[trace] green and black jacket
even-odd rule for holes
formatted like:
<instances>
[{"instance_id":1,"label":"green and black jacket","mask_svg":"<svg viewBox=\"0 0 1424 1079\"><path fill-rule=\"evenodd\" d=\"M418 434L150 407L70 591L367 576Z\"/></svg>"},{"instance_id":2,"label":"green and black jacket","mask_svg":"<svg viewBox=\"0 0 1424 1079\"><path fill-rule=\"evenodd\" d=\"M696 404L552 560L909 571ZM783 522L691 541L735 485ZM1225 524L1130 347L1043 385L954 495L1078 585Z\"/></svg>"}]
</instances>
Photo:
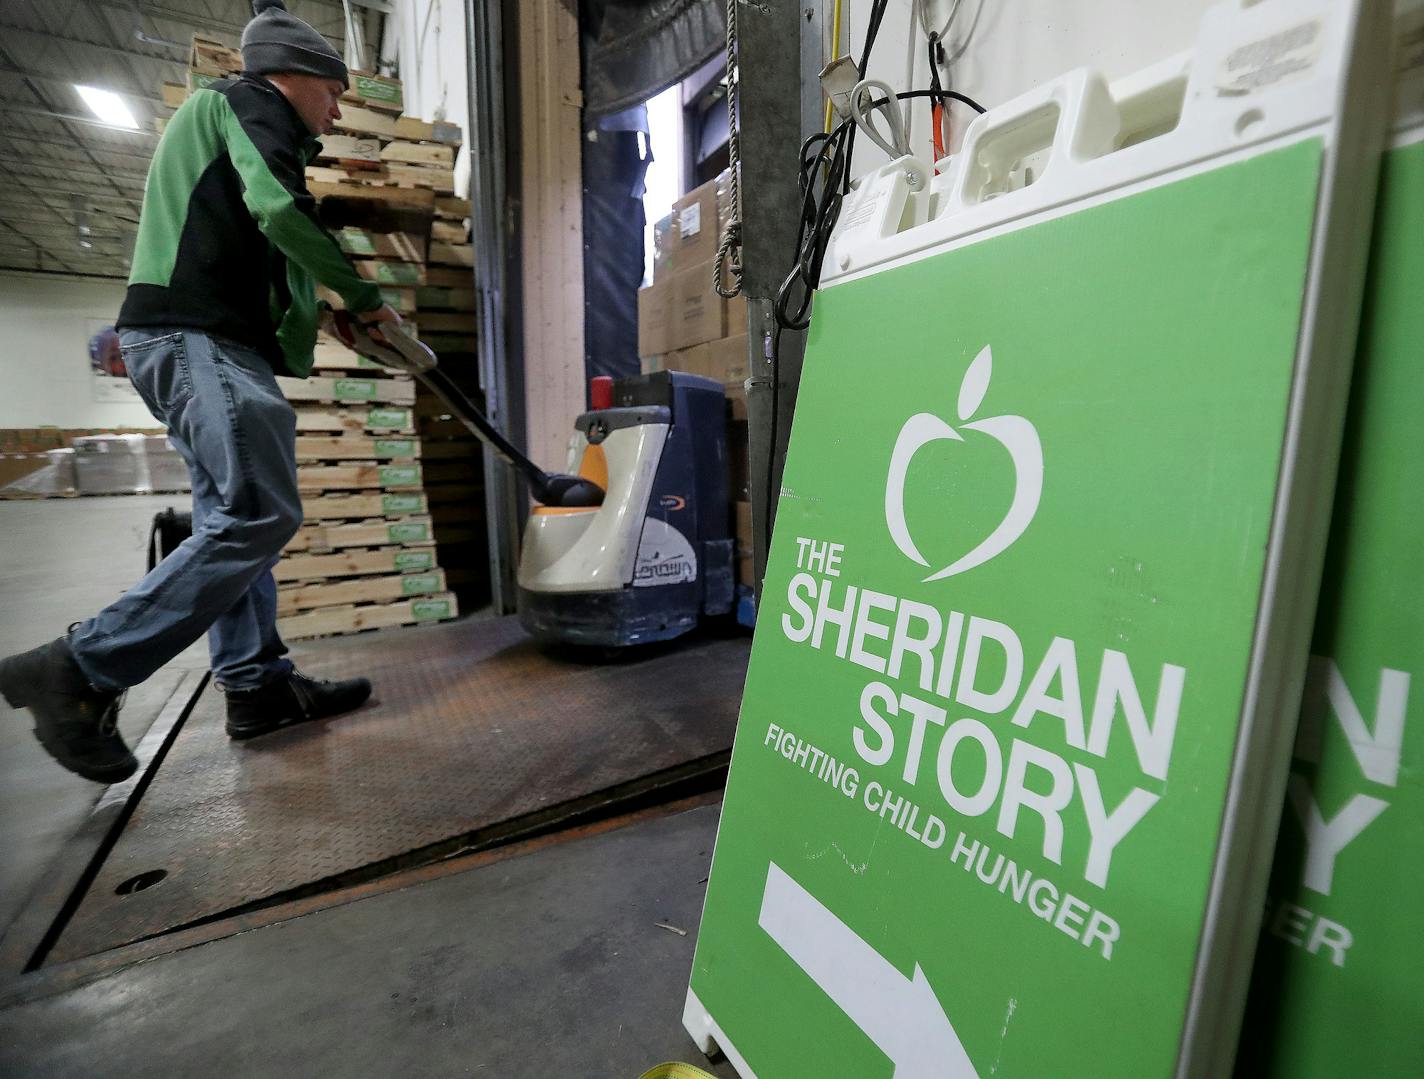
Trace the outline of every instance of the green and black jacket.
<instances>
[{"instance_id":1,"label":"green and black jacket","mask_svg":"<svg viewBox=\"0 0 1424 1079\"><path fill-rule=\"evenodd\" d=\"M257 75L218 81L192 94L170 119L149 169L128 290L117 327L195 329L251 346L267 356L277 371L304 377L311 371L318 319L314 280L337 292L351 311L368 311L382 305L379 286L358 276L335 242L317 221L315 200L306 189L304 169L320 148L295 110L275 86Z\"/></svg>"}]
</instances>

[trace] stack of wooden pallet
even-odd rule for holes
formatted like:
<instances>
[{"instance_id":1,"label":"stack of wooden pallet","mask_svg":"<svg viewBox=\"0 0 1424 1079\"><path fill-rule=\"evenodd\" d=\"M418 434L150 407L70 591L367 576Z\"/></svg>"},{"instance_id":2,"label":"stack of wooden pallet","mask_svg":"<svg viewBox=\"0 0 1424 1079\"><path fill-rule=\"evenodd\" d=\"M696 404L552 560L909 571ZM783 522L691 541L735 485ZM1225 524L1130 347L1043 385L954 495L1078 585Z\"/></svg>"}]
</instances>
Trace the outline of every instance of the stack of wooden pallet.
<instances>
[{"instance_id":1,"label":"stack of wooden pallet","mask_svg":"<svg viewBox=\"0 0 1424 1079\"><path fill-rule=\"evenodd\" d=\"M473 252L468 233L469 201L454 196L453 164L462 133L456 125L424 122L399 115L399 92L382 101L367 97L360 106L342 106L341 133L325 137L320 162L307 170L308 188L320 199L323 219L339 229L337 238L362 275L381 284L384 297L441 357L442 365L472 397L479 398L475 362ZM435 539L452 587L469 607L487 599L489 574L484 516L483 448L432 394L419 387L413 402L415 429L422 443L425 494Z\"/></svg>"},{"instance_id":2,"label":"stack of wooden pallet","mask_svg":"<svg viewBox=\"0 0 1424 1079\"><path fill-rule=\"evenodd\" d=\"M384 372L341 344L324 339L316 349L317 367L309 379L278 379L297 412L298 476L306 522L277 564L279 631L291 639L453 618L458 607L438 563L429 503L424 487L423 447L415 429L415 383L408 378Z\"/></svg>"}]
</instances>

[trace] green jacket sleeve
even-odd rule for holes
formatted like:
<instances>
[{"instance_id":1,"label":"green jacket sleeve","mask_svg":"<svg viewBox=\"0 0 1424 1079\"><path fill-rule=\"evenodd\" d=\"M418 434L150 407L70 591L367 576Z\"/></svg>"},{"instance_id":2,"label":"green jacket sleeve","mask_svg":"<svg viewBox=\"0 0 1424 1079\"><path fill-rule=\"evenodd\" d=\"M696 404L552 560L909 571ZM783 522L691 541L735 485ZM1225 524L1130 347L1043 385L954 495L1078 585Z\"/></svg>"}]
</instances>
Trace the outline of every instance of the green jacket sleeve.
<instances>
[{"instance_id":1,"label":"green jacket sleeve","mask_svg":"<svg viewBox=\"0 0 1424 1079\"><path fill-rule=\"evenodd\" d=\"M338 293L352 312L376 310L383 303L377 284L359 277L332 237L317 221L315 200L306 190L303 164L297 149L282 138L276 124L257 110L240 117L228 102L222 111L222 130L230 159L242 182L244 202L265 235L280 250L322 284Z\"/></svg>"}]
</instances>

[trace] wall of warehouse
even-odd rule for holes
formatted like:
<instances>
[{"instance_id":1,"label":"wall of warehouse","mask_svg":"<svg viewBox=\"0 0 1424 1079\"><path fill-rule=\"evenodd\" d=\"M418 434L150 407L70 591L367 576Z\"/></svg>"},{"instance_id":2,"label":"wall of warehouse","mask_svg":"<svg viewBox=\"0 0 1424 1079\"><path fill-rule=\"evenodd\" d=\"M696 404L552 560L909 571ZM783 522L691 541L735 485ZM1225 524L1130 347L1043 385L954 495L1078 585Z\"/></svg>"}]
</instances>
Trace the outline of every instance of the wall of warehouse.
<instances>
[{"instance_id":1,"label":"wall of warehouse","mask_svg":"<svg viewBox=\"0 0 1424 1079\"><path fill-rule=\"evenodd\" d=\"M126 401L96 401L95 379L91 376L88 345L95 323L113 323L123 300L124 281L0 272L0 372L5 391L0 395L0 428L58 427L67 429L159 426L137 398Z\"/></svg>"},{"instance_id":2,"label":"wall of warehouse","mask_svg":"<svg viewBox=\"0 0 1424 1079\"><path fill-rule=\"evenodd\" d=\"M905 0L890 0L866 76L882 80L897 90L928 88L927 39L913 11L916 3L923 2L929 26L938 31L957 2L961 6L946 37L951 55L964 43L964 51L950 69L950 87L968 95L987 107L1002 104L1039 84L1076 67L1087 66L1114 80L1192 47L1201 16L1216 0L1177 0L1171 3L1147 3L1137 0ZM842 47L858 59L865 43L871 0L842 0ZM910 142L916 154L930 155L929 105L917 100L910 109ZM884 163L886 155L866 139L856 141L856 173ZM955 151L974 113L964 105L954 105L950 151ZM828 56L835 0L822 0Z\"/></svg>"}]
</instances>

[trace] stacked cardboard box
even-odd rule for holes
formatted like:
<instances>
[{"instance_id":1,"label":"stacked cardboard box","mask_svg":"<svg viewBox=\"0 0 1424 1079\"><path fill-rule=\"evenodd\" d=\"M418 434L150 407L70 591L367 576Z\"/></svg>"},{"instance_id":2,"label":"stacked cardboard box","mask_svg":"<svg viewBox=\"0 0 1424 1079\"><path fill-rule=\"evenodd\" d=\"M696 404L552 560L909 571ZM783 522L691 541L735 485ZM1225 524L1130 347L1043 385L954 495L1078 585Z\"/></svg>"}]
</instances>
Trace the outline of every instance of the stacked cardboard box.
<instances>
[{"instance_id":1,"label":"stacked cardboard box","mask_svg":"<svg viewBox=\"0 0 1424 1079\"><path fill-rule=\"evenodd\" d=\"M700 374L722 383L729 402L727 441L731 470L732 514L737 524L739 583L752 585L749 486L747 466L746 380L750 377L746 299L724 300L716 291L713 280L714 261L730 214L729 172L725 171L675 202L671 213L654 226L654 267L652 284L638 292L639 348L642 371L671 370Z\"/></svg>"},{"instance_id":2,"label":"stacked cardboard box","mask_svg":"<svg viewBox=\"0 0 1424 1079\"><path fill-rule=\"evenodd\" d=\"M729 215L729 172L724 172L676 201L670 215L656 224L653 283L638 293L639 351L644 372L669 368L701 374L723 382L739 416L744 419L745 381L748 376L746 357L746 308L744 299L724 300L712 284L715 259Z\"/></svg>"}]
</instances>

